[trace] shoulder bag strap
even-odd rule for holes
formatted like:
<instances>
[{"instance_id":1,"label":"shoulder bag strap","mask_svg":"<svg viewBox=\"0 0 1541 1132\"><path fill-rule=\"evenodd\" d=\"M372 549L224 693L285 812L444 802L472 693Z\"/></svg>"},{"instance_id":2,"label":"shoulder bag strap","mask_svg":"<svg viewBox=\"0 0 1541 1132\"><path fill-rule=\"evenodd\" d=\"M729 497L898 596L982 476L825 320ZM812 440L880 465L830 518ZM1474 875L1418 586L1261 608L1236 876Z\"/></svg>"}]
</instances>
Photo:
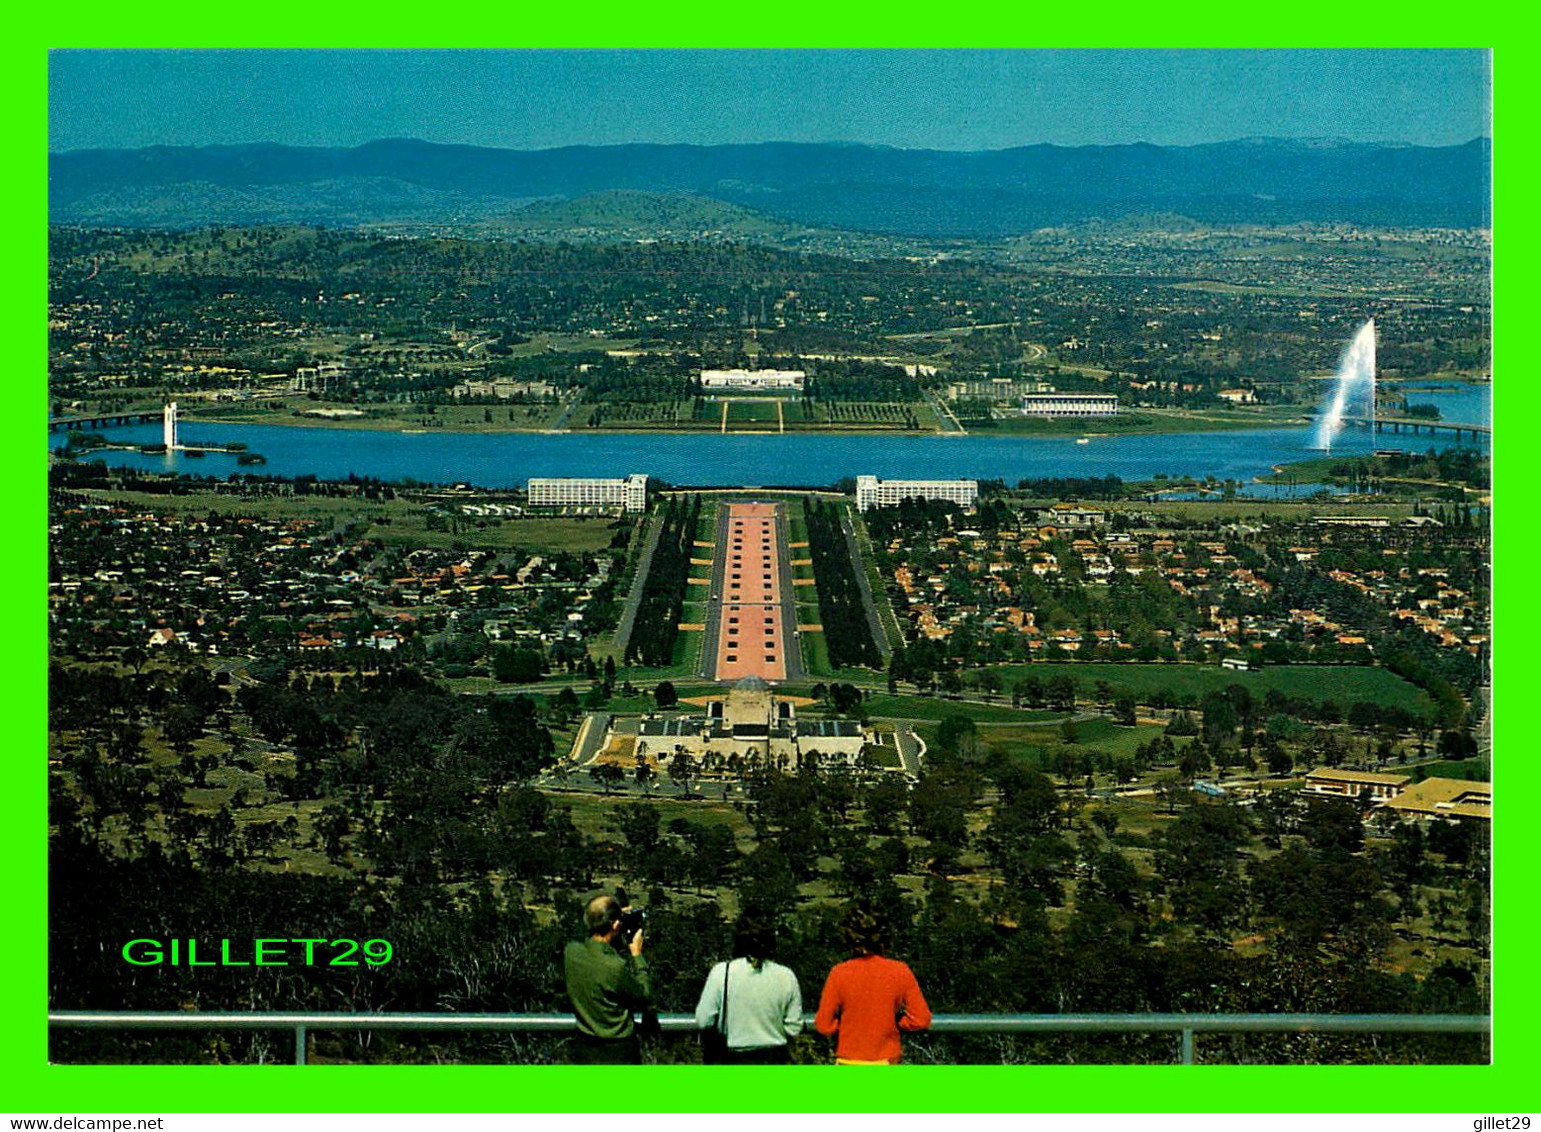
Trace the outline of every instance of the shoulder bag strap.
<instances>
[{"instance_id":1,"label":"shoulder bag strap","mask_svg":"<svg viewBox=\"0 0 1541 1132\"><path fill-rule=\"evenodd\" d=\"M730 959L724 965L724 978L721 1002L718 1019L718 1028L726 1041L728 1029L727 1018L728 990L728 979L732 960Z\"/></svg>"}]
</instances>

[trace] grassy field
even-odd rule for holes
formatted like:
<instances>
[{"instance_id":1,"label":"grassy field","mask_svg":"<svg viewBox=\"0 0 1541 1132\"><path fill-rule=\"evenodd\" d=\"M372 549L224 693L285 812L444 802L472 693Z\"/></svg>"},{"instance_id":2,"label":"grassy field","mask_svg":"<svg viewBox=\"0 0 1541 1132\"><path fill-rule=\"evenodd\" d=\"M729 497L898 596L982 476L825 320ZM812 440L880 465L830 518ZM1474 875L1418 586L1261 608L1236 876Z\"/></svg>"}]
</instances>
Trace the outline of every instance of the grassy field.
<instances>
[{"instance_id":1,"label":"grassy field","mask_svg":"<svg viewBox=\"0 0 1541 1132\"><path fill-rule=\"evenodd\" d=\"M802 655L806 672L811 676L828 676L832 670L829 659L827 644L824 632L810 633L800 634Z\"/></svg>"},{"instance_id":2,"label":"grassy field","mask_svg":"<svg viewBox=\"0 0 1541 1132\"><path fill-rule=\"evenodd\" d=\"M1491 782L1491 765L1486 759L1473 758L1468 760L1440 761L1424 764L1418 768L1427 777L1436 777L1478 782Z\"/></svg>"},{"instance_id":3,"label":"grassy field","mask_svg":"<svg viewBox=\"0 0 1541 1132\"><path fill-rule=\"evenodd\" d=\"M262 402L183 406L192 410L184 415L184 426L195 427L197 422L260 423L365 430L440 429L476 432L541 431L551 428L566 406L541 404L455 405L385 404L354 405L350 403L315 401L301 395ZM365 415L335 417L315 416L316 410L351 410L357 408Z\"/></svg>"},{"instance_id":4,"label":"grassy field","mask_svg":"<svg viewBox=\"0 0 1541 1132\"><path fill-rule=\"evenodd\" d=\"M910 418L914 418L919 430L936 431L935 416L930 412L922 419L920 402L813 402L811 419L824 429L870 429L916 431L909 428Z\"/></svg>"},{"instance_id":5,"label":"grassy field","mask_svg":"<svg viewBox=\"0 0 1541 1132\"><path fill-rule=\"evenodd\" d=\"M285 771L293 765L293 754L272 749L244 726L235 729L247 745L243 759L254 769L248 770L233 763L226 742L208 734L192 743L189 753L194 757L212 757L223 762L206 773L205 786L185 788L182 797L188 808L206 816L227 805L238 828L253 824L295 820L297 835L284 841L271 857L250 859L246 867L318 874L341 875L343 871L310 844L315 817L325 804L325 799L286 800L266 790L264 773ZM165 744L157 729L145 730L142 747L144 763L150 770L171 771L181 758ZM103 838L108 845L118 844L126 832L121 815L113 814L103 827ZM51 753L78 746L82 736L72 732L57 732L50 738ZM150 837L168 845L175 840L173 833L152 821Z\"/></svg>"},{"instance_id":6,"label":"grassy field","mask_svg":"<svg viewBox=\"0 0 1541 1132\"><path fill-rule=\"evenodd\" d=\"M929 697L876 694L868 696L864 702L868 715L939 721L951 715L965 715L979 723L990 722L1015 723L1043 723L1062 719L1061 713L1014 709L1008 705L989 705L948 700Z\"/></svg>"},{"instance_id":7,"label":"grassy field","mask_svg":"<svg viewBox=\"0 0 1541 1132\"><path fill-rule=\"evenodd\" d=\"M698 672L701 664L705 633L700 631L681 631L676 639L672 662L667 668L654 668L639 666L622 666L617 670L620 678L638 682L644 682L695 676Z\"/></svg>"},{"instance_id":8,"label":"grassy field","mask_svg":"<svg viewBox=\"0 0 1541 1132\"><path fill-rule=\"evenodd\" d=\"M659 798L640 798L633 796L622 801L649 805L657 809L661 826L665 828L676 818L684 818L695 824L708 826L721 825L731 829L744 852L752 850L754 843L751 829L745 819L730 806L696 801L685 802ZM620 841L614 816L617 803L615 798L585 793L563 793L556 795L570 810L575 826L587 833L598 836L609 835Z\"/></svg>"},{"instance_id":9,"label":"grassy field","mask_svg":"<svg viewBox=\"0 0 1541 1132\"><path fill-rule=\"evenodd\" d=\"M1187 410L1142 409L1134 411L1120 411L1116 416L1078 419L1012 416L988 421L968 419L963 422L971 431L1016 434L1080 436L1117 435L1136 433L1173 433L1272 428L1301 422L1303 418L1297 409L1240 411L1210 410L1199 413Z\"/></svg>"},{"instance_id":10,"label":"grassy field","mask_svg":"<svg viewBox=\"0 0 1541 1132\"><path fill-rule=\"evenodd\" d=\"M783 426L789 431L850 432L926 432L939 430L934 411L925 402L806 402L799 398L737 396L684 401L580 403L567 418L564 427L579 431L708 431L723 427L726 407L726 428L730 431L779 431ZM376 422L361 427L390 427ZM287 424L289 417L275 413ZM597 411L598 424L590 423ZM474 418L464 427L475 427ZM414 419L414 427L425 427Z\"/></svg>"},{"instance_id":11,"label":"grassy field","mask_svg":"<svg viewBox=\"0 0 1541 1132\"><path fill-rule=\"evenodd\" d=\"M614 533L608 526L613 520L606 518L570 518L538 517L488 521L485 526L464 526L457 532L428 530L426 513L419 510L384 526L372 523L367 536L387 544L449 548L468 547L499 551L516 548L537 553L592 553L608 548Z\"/></svg>"},{"instance_id":12,"label":"grassy field","mask_svg":"<svg viewBox=\"0 0 1541 1132\"><path fill-rule=\"evenodd\" d=\"M1119 726L1106 719L1093 719L1075 723L1076 744L1065 744L1059 727L1029 728L1015 728L984 725L979 731L980 739L989 747L998 747L1009 754L1021 756L1056 752L1069 745L1080 749L1104 751L1118 757L1132 757L1135 748L1162 734L1165 728L1158 725Z\"/></svg>"},{"instance_id":13,"label":"grassy field","mask_svg":"<svg viewBox=\"0 0 1541 1132\"><path fill-rule=\"evenodd\" d=\"M754 423L775 425L778 420L778 403L774 400L733 400L728 403L728 427L749 423ZM716 402L709 402L708 407L717 413L720 421L720 408Z\"/></svg>"},{"instance_id":14,"label":"grassy field","mask_svg":"<svg viewBox=\"0 0 1541 1132\"><path fill-rule=\"evenodd\" d=\"M607 548L615 532L610 529L611 519L605 517L579 518L537 517L480 521L464 518L459 531L428 530L428 513L422 503L408 499L372 500L359 496L336 497L306 496L243 496L230 492L195 491L181 496L118 490L87 489L82 493L99 502L175 515L221 513L281 521L310 520L322 523L364 523L356 534L388 544L426 547L504 550L516 548L534 553L593 553Z\"/></svg>"},{"instance_id":15,"label":"grassy field","mask_svg":"<svg viewBox=\"0 0 1541 1132\"><path fill-rule=\"evenodd\" d=\"M194 514L202 516L212 512L278 520L341 520L385 518L394 523L422 506L403 499L376 501L353 497L332 498L316 496L284 497L261 496L245 497L229 492L197 491L176 495L120 490L87 489L80 492L95 502L132 508L139 508L172 515Z\"/></svg>"},{"instance_id":16,"label":"grassy field","mask_svg":"<svg viewBox=\"0 0 1541 1132\"><path fill-rule=\"evenodd\" d=\"M996 667L1007 685L1032 674L1044 681L1061 675L1076 679L1081 696L1089 695L1097 681L1104 681L1112 687L1114 696L1129 695L1143 702L1163 689L1180 700L1188 695L1198 699L1209 692L1239 683L1259 699L1273 688L1288 696L1316 701L1333 701L1345 706L1360 700L1417 711L1427 710L1429 704L1424 692L1383 668L1339 666L1277 666L1250 673L1197 665L1094 662L1078 663L1044 663Z\"/></svg>"},{"instance_id":17,"label":"grassy field","mask_svg":"<svg viewBox=\"0 0 1541 1132\"><path fill-rule=\"evenodd\" d=\"M603 431L693 429L708 422L695 419L693 400L668 400L643 402L584 402L576 406L566 420L565 427L577 431L592 429Z\"/></svg>"},{"instance_id":18,"label":"grassy field","mask_svg":"<svg viewBox=\"0 0 1541 1132\"><path fill-rule=\"evenodd\" d=\"M801 634L802 652L807 673L810 679L819 682L837 682L868 685L881 677L876 670L861 668L836 668L830 663L826 633L822 631ZM799 606L799 622L804 623L817 623L817 610ZM804 616L813 620L805 622Z\"/></svg>"}]
</instances>

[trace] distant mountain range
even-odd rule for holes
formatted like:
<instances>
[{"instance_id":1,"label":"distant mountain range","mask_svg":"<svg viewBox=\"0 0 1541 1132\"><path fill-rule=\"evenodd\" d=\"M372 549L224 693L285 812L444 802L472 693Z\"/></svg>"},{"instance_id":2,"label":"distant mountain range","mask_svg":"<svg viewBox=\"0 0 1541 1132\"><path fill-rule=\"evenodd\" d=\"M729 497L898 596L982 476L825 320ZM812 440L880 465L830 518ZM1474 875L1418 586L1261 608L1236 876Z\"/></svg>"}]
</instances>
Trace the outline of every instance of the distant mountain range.
<instances>
[{"instance_id":1,"label":"distant mountain range","mask_svg":"<svg viewBox=\"0 0 1541 1132\"><path fill-rule=\"evenodd\" d=\"M523 151L384 139L352 148L303 148L270 144L73 151L50 155L50 217L57 224L182 228L214 224L465 225L559 237L574 227L631 238L650 216L660 236L685 235L700 224L771 235L817 228L929 238L999 238L1050 226L1152 213L1174 213L1208 223L1340 222L1389 225L1476 227L1489 224L1491 142L1485 138L1449 148L1253 139L1188 147L1043 145L987 152L908 150L847 144L629 145ZM589 197L576 211L563 204Z\"/></svg>"}]
</instances>

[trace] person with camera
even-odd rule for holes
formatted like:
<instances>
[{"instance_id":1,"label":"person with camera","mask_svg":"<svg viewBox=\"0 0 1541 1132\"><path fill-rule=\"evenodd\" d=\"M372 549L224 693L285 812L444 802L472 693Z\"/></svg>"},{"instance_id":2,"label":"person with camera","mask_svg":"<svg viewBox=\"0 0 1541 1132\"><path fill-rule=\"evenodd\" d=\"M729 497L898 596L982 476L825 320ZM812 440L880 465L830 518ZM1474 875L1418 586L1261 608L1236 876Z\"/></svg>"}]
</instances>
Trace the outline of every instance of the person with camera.
<instances>
[{"instance_id":1,"label":"person with camera","mask_svg":"<svg viewBox=\"0 0 1541 1132\"><path fill-rule=\"evenodd\" d=\"M577 1037L572 1058L575 1064L641 1064L641 1054L632 1012L647 1009L652 993L651 981L643 955L642 912L629 909L612 894L595 895L585 907L584 919L589 935L586 940L569 942L563 954L566 987L577 1022Z\"/></svg>"},{"instance_id":2,"label":"person with camera","mask_svg":"<svg viewBox=\"0 0 1541 1132\"><path fill-rule=\"evenodd\" d=\"M836 1038L836 1063L846 1065L898 1064L901 1058L901 1032L925 1031L931 1023L931 1013L912 971L904 962L883 957L887 931L883 918L871 908L856 904L847 913L843 932L854 957L834 966L826 981L814 1023L819 1033Z\"/></svg>"},{"instance_id":3,"label":"person with camera","mask_svg":"<svg viewBox=\"0 0 1541 1132\"><path fill-rule=\"evenodd\" d=\"M704 1061L714 1064L786 1064L789 1058L787 1041L801 1032L803 1024L802 996L797 978L790 969L769 959L775 945L775 929L771 921L745 914L735 926L731 960L716 964L709 972L695 1011L696 1024L702 1032Z\"/></svg>"}]
</instances>

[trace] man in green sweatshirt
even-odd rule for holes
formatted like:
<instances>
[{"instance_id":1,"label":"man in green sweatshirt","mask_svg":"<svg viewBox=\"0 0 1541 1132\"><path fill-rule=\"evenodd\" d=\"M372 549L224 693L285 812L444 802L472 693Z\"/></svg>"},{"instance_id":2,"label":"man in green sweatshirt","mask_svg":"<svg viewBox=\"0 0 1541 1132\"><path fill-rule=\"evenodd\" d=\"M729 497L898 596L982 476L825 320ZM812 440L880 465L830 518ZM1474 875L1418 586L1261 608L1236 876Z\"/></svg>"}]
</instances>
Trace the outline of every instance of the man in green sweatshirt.
<instances>
[{"instance_id":1,"label":"man in green sweatshirt","mask_svg":"<svg viewBox=\"0 0 1541 1132\"><path fill-rule=\"evenodd\" d=\"M651 982L643 955L643 933L639 928L621 948L622 907L613 895L597 895L585 907L585 925L590 934L586 940L567 943L564 954L566 989L572 1002L578 1029L573 1058L576 1064L640 1064L640 1050L632 1013L647 1008L651 995Z\"/></svg>"}]
</instances>

